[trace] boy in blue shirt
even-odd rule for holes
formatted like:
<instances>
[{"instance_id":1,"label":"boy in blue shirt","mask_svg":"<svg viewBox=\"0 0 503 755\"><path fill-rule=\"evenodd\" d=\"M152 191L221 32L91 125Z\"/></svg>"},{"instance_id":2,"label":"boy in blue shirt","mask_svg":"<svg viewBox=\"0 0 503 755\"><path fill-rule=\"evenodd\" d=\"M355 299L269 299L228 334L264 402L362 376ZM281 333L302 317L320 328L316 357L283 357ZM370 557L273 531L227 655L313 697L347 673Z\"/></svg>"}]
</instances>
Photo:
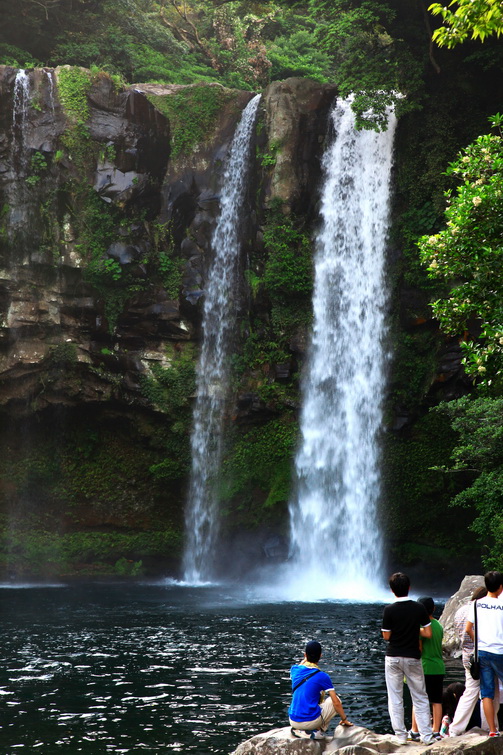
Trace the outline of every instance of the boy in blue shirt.
<instances>
[{"instance_id":1,"label":"boy in blue shirt","mask_svg":"<svg viewBox=\"0 0 503 755\"><path fill-rule=\"evenodd\" d=\"M290 672L292 683L292 700L288 713L293 736L315 739L323 739L331 720L336 713L341 716L341 723L344 727L353 725L346 717L340 700L335 691L329 675L319 669L318 664L322 650L321 645L315 641L307 642L303 661L299 664L292 666Z\"/></svg>"}]
</instances>

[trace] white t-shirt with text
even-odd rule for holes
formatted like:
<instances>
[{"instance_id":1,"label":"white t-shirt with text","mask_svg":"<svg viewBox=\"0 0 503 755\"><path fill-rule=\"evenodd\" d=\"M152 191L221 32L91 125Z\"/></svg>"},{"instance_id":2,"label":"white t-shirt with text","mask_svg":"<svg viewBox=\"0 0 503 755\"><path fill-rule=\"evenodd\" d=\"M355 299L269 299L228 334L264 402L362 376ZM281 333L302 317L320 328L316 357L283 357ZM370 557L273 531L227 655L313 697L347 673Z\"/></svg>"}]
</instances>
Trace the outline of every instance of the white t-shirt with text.
<instances>
[{"instance_id":1,"label":"white t-shirt with text","mask_svg":"<svg viewBox=\"0 0 503 755\"><path fill-rule=\"evenodd\" d=\"M477 606L478 636L478 649L484 651L496 654L503 654L503 601L498 598L485 597L471 603L469 605L467 620L475 624L474 612L475 602Z\"/></svg>"}]
</instances>

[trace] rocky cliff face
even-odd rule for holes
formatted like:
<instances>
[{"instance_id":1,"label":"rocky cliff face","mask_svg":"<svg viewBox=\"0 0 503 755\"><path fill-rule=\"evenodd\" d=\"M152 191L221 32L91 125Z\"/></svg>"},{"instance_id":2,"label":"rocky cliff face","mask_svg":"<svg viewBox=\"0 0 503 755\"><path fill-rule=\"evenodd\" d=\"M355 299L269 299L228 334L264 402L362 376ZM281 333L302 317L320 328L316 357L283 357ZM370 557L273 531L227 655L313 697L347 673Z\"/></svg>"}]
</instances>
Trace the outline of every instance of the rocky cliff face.
<instances>
[{"instance_id":1,"label":"rocky cliff face","mask_svg":"<svg viewBox=\"0 0 503 755\"><path fill-rule=\"evenodd\" d=\"M65 66L54 70L0 68L0 431L0 570L15 574L176 572L182 546L184 505L190 462L190 432L202 307L227 153L237 122L252 94L215 85L165 86L137 84L126 89L105 74ZM255 132L254 158L243 223L237 315L239 326L232 362L233 395L227 421L221 484L224 550L239 570L237 554L244 554L245 567L264 558L280 559L286 552L287 506L291 482L291 462L298 436L299 382L311 319L312 241L329 110L336 93L333 87L299 78L271 84L263 93ZM431 543L444 532L459 530L459 512L446 513L449 492L432 466L445 463L452 437L437 417L423 417L425 405L467 390L460 369L460 348L454 338L442 343L428 313L425 293L416 286L394 237L397 328L385 450L384 481L386 489L385 529L397 543L409 540L409 509L417 512L411 526ZM413 128L408 124L399 132L397 161L409 148ZM397 211L406 213L404 194L398 196Z\"/></svg>"},{"instance_id":2,"label":"rocky cliff face","mask_svg":"<svg viewBox=\"0 0 503 755\"><path fill-rule=\"evenodd\" d=\"M0 503L4 525L3 566L13 573L117 570L133 574L144 568L173 568L179 555L183 504L189 460L188 442L201 308L226 155L237 121L251 94L215 86L169 87L138 85L123 90L107 76L69 67L23 71L0 68L0 202L1 210L0 253L0 405L2 413ZM253 314L257 346L272 338L270 291L264 285L253 286L253 275L262 277L271 253L263 239L273 212L276 224L302 225L313 216L328 109L335 93L332 87L295 79L273 84L265 93L257 133L255 177L250 187L243 257L242 309ZM280 366L289 357L252 354L237 377L237 414L243 421L257 410L266 419L282 416L285 401L273 402L257 388L293 383L290 367ZM52 533L59 533L59 554L41 568L53 548ZM302 343L301 326L297 323L284 338Z\"/></svg>"}]
</instances>

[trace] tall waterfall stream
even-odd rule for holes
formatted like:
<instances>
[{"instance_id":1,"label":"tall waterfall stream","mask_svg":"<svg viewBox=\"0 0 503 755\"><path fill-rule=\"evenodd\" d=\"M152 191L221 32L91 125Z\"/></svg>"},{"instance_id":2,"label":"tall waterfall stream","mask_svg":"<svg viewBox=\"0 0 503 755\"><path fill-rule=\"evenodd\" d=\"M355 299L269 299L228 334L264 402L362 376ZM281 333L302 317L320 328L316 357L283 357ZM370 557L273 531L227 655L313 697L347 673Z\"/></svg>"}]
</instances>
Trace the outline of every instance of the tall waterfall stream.
<instances>
[{"instance_id":1,"label":"tall waterfall stream","mask_svg":"<svg viewBox=\"0 0 503 755\"><path fill-rule=\"evenodd\" d=\"M197 376L197 398L194 412L191 442L192 466L188 504L186 514L186 528L187 542L183 565L184 579L190 583L197 583L212 578L212 562L219 526L218 503L214 485L221 461L222 428L229 387L229 361L237 307L236 295L240 242L241 220L250 162L251 141L260 99L258 94L248 104L244 110L232 142L222 188L220 213L212 239L214 258L208 276L203 317L203 338Z\"/></svg>"},{"instance_id":2,"label":"tall waterfall stream","mask_svg":"<svg viewBox=\"0 0 503 755\"><path fill-rule=\"evenodd\" d=\"M376 508L380 493L378 436L382 420L382 399L385 380L387 287L384 279L395 118L390 114L387 132L356 131L349 100L337 103L331 115L335 135L324 157L324 183L321 200L321 226L316 239L315 267L314 320L311 348L303 386L303 406L301 420L301 442L296 459L297 495L290 505L291 525L292 577L295 576L295 594L300 598L304 592L312 597L375 597L381 568L382 552Z\"/></svg>"},{"instance_id":3,"label":"tall waterfall stream","mask_svg":"<svg viewBox=\"0 0 503 755\"><path fill-rule=\"evenodd\" d=\"M8 226L10 239L17 239L21 244L27 235L28 221L28 194L26 182L26 176L28 169L28 160L29 154L26 143L27 118L31 95L31 89L29 75L24 69L20 69L16 74L13 97L13 114L12 127L13 139L11 147L11 156L15 171L11 185L8 191L8 195L10 210L9 222Z\"/></svg>"}]
</instances>

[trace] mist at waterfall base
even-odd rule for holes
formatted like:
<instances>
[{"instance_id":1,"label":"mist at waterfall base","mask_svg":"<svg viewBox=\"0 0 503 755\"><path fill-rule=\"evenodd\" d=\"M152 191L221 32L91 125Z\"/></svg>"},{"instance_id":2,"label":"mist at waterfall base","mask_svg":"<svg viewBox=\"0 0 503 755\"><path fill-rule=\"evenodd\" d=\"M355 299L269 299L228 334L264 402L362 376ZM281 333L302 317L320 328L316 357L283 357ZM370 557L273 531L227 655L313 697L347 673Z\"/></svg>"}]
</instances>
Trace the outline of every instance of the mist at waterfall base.
<instances>
[{"instance_id":1,"label":"mist at waterfall base","mask_svg":"<svg viewBox=\"0 0 503 755\"><path fill-rule=\"evenodd\" d=\"M351 720L381 733L390 732L384 678L384 644L380 637L383 605L342 602L269 604L254 601L247 589L183 588L175 585L118 584L0 589L0 646L1 752L78 753L101 755L105 753L180 752L201 755L227 755L242 741L261 731L288 725L287 710L290 698L289 667L299 660L306 641L317 638L324 648L322 667L329 672ZM448 668L449 681L463 676L459 662Z\"/></svg>"}]
</instances>

